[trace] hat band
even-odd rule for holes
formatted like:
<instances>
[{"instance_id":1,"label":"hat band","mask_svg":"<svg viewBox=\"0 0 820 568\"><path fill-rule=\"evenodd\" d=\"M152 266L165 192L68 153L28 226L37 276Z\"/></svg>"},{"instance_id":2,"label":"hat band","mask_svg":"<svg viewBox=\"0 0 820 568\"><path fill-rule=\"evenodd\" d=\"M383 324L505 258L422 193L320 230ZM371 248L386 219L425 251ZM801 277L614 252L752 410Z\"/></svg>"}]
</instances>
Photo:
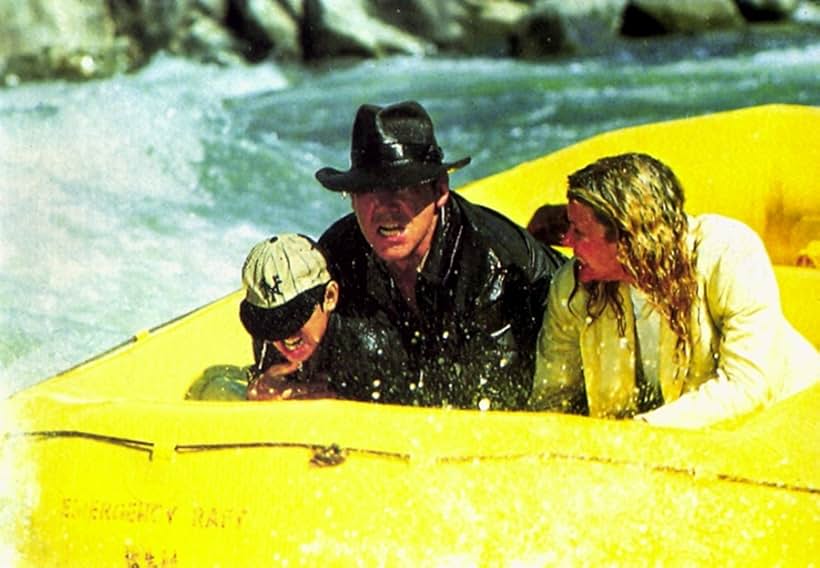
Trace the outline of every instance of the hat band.
<instances>
[{"instance_id":1,"label":"hat band","mask_svg":"<svg viewBox=\"0 0 820 568\"><path fill-rule=\"evenodd\" d=\"M351 155L351 164L356 168L378 165L401 165L410 162L420 162L436 164L442 164L443 153L440 147L434 144L412 144L388 143L352 150Z\"/></svg>"}]
</instances>

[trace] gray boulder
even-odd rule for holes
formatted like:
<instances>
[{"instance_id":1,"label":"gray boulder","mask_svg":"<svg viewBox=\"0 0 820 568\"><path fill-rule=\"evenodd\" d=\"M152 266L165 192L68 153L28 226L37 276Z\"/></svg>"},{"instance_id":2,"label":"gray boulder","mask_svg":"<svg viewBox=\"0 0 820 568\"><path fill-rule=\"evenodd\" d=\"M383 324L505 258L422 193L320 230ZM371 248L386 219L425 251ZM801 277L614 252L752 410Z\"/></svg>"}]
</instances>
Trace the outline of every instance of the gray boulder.
<instances>
[{"instance_id":1,"label":"gray boulder","mask_svg":"<svg viewBox=\"0 0 820 568\"><path fill-rule=\"evenodd\" d=\"M536 57L563 52L586 54L594 54L607 50L618 37L623 11L627 0L591 0L584 2L564 2L560 0L539 0L520 22L515 38L514 54L524 57Z\"/></svg>"},{"instance_id":2,"label":"gray boulder","mask_svg":"<svg viewBox=\"0 0 820 568\"><path fill-rule=\"evenodd\" d=\"M666 0L629 0L624 15L622 30L626 35L644 36L674 33L694 33L714 29L726 29L742 27L746 22L733 0L677 0L673 3Z\"/></svg>"},{"instance_id":3,"label":"gray boulder","mask_svg":"<svg viewBox=\"0 0 820 568\"><path fill-rule=\"evenodd\" d=\"M244 44L243 51L249 60L260 60L270 56L280 59L301 59L302 55L300 29L303 12L301 2L269 0L234 0L233 4L236 15L231 23L232 31L239 36Z\"/></svg>"},{"instance_id":4,"label":"gray boulder","mask_svg":"<svg viewBox=\"0 0 820 568\"><path fill-rule=\"evenodd\" d=\"M786 19L792 15L801 3L800 0L736 0L738 8L745 18L750 21L774 21Z\"/></svg>"},{"instance_id":5,"label":"gray boulder","mask_svg":"<svg viewBox=\"0 0 820 568\"><path fill-rule=\"evenodd\" d=\"M25 2L0 2L0 69L5 83L12 84L19 80L54 78L83 79L109 75L130 68L131 47L127 41L117 38L115 25L108 12L105 0L62 0L58 3L45 0L29 0Z\"/></svg>"},{"instance_id":6,"label":"gray boulder","mask_svg":"<svg viewBox=\"0 0 820 568\"><path fill-rule=\"evenodd\" d=\"M425 55L434 53L436 49L435 45L416 36L408 33L380 18L373 2L365 0L305 0L302 34L305 58L312 59L337 56L380 57L392 54Z\"/></svg>"},{"instance_id":7,"label":"gray boulder","mask_svg":"<svg viewBox=\"0 0 820 568\"><path fill-rule=\"evenodd\" d=\"M474 55L508 56L515 50L517 36L524 20L531 10L531 6L526 2L508 0L484 1L475 0L471 2L463 2L461 12L455 15L460 34L453 43L445 46L459 52Z\"/></svg>"},{"instance_id":8,"label":"gray boulder","mask_svg":"<svg viewBox=\"0 0 820 568\"><path fill-rule=\"evenodd\" d=\"M108 4L119 35L126 37L139 48L137 64L142 64L157 52L163 50L195 59L213 62L238 60L238 44L224 24L230 9L230 0L179 0L172 2L165 0L109 0Z\"/></svg>"},{"instance_id":9,"label":"gray boulder","mask_svg":"<svg viewBox=\"0 0 820 568\"><path fill-rule=\"evenodd\" d=\"M7 86L28 79L64 78L77 80L106 76L144 65L156 52L163 51L201 61L228 63L270 59L299 61L351 56L364 58L400 54L419 56L440 53L494 56L540 57L558 53L593 55L607 52L623 38L680 33L692 34L713 29L742 27L749 21L789 19L810 25L820 20L817 0L432 0L0 0L0 77Z\"/></svg>"},{"instance_id":10,"label":"gray boulder","mask_svg":"<svg viewBox=\"0 0 820 568\"><path fill-rule=\"evenodd\" d=\"M461 2L456 1L444 2L439 2L435 0L371 0L363 3L370 14L381 21L430 43L438 45L446 45L462 34L461 29L455 21L454 16L463 12Z\"/></svg>"}]
</instances>

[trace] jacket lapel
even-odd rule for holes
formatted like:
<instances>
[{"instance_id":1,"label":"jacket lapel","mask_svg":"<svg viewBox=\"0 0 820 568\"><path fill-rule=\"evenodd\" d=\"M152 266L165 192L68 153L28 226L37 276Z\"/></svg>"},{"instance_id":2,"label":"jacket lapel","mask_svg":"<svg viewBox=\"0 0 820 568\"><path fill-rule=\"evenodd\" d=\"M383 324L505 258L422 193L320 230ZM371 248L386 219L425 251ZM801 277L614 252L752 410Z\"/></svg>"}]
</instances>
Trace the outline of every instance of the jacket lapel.
<instances>
[{"instance_id":1,"label":"jacket lapel","mask_svg":"<svg viewBox=\"0 0 820 568\"><path fill-rule=\"evenodd\" d=\"M634 410L633 396L635 371L634 319L631 300L625 285L620 285L619 292L624 308L626 323L625 333L622 337L618 329L617 318L612 310L608 310L592 322L587 322L581 332L581 347L590 416L599 417L619 417L631 414Z\"/></svg>"},{"instance_id":2,"label":"jacket lapel","mask_svg":"<svg viewBox=\"0 0 820 568\"><path fill-rule=\"evenodd\" d=\"M659 378L663 396L665 402L676 400L681 394L683 383L683 377L675 375L678 368L675 360L675 356L677 337L668 324L665 318L661 318L659 360Z\"/></svg>"}]
</instances>

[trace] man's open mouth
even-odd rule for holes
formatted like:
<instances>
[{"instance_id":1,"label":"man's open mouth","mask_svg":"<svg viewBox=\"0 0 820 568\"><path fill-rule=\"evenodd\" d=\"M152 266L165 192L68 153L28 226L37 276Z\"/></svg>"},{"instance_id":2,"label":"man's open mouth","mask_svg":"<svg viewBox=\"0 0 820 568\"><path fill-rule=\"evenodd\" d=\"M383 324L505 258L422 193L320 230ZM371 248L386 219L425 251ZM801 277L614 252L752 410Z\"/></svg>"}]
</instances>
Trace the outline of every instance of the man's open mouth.
<instances>
[{"instance_id":1,"label":"man's open mouth","mask_svg":"<svg viewBox=\"0 0 820 568\"><path fill-rule=\"evenodd\" d=\"M290 338L284 339L282 343L286 349L291 351L297 349L301 344L302 346L303 341L301 337Z\"/></svg>"},{"instance_id":2,"label":"man's open mouth","mask_svg":"<svg viewBox=\"0 0 820 568\"><path fill-rule=\"evenodd\" d=\"M395 237L400 235L403 231L403 226L399 224L390 224L386 225L380 225L378 229L379 234L384 237Z\"/></svg>"}]
</instances>

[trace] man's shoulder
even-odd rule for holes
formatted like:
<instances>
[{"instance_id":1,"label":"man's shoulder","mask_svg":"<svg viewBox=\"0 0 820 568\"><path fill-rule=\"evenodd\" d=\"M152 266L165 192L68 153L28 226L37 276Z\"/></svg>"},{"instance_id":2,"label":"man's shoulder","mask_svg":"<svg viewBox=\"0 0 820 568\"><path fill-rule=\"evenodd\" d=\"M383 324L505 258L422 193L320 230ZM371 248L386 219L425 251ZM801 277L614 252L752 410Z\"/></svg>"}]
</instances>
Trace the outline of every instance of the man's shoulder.
<instances>
[{"instance_id":1,"label":"man's shoulder","mask_svg":"<svg viewBox=\"0 0 820 568\"><path fill-rule=\"evenodd\" d=\"M340 297L337 309L345 313L362 311L368 280L367 274L368 270L370 249L359 228L355 215L349 214L333 223L321 236L319 240L319 246L327 257L331 275L341 285Z\"/></svg>"},{"instance_id":2,"label":"man's shoulder","mask_svg":"<svg viewBox=\"0 0 820 568\"><path fill-rule=\"evenodd\" d=\"M354 265L364 266L363 261L368 254L369 248L359 228L355 215L349 214L334 222L319 238L319 246L326 255L335 278L347 279Z\"/></svg>"},{"instance_id":3,"label":"man's shoulder","mask_svg":"<svg viewBox=\"0 0 820 568\"><path fill-rule=\"evenodd\" d=\"M359 234L359 230L355 215L351 213L344 216L336 221L327 228L319 238L319 243L322 248L328 251L339 248L344 248L350 245L350 239Z\"/></svg>"},{"instance_id":4,"label":"man's shoulder","mask_svg":"<svg viewBox=\"0 0 820 568\"><path fill-rule=\"evenodd\" d=\"M452 192L451 195L467 220L472 223L480 225L487 225L505 232L512 231L517 232L524 229L498 211L482 205L474 203L462 195L456 192Z\"/></svg>"},{"instance_id":5,"label":"man's shoulder","mask_svg":"<svg viewBox=\"0 0 820 568\"><path fill-rule=\"evenodd\" d=\"M503 261L518 263L529 263L539 258L545 262L555 271L566 259L558 252L537 240L523 228L501 213L488 207L472 203L463 196L454 193L456 202L461 211L467 226L472 229L476 240L489 250L493 251Z\"/></svg>"}]
</instances>

